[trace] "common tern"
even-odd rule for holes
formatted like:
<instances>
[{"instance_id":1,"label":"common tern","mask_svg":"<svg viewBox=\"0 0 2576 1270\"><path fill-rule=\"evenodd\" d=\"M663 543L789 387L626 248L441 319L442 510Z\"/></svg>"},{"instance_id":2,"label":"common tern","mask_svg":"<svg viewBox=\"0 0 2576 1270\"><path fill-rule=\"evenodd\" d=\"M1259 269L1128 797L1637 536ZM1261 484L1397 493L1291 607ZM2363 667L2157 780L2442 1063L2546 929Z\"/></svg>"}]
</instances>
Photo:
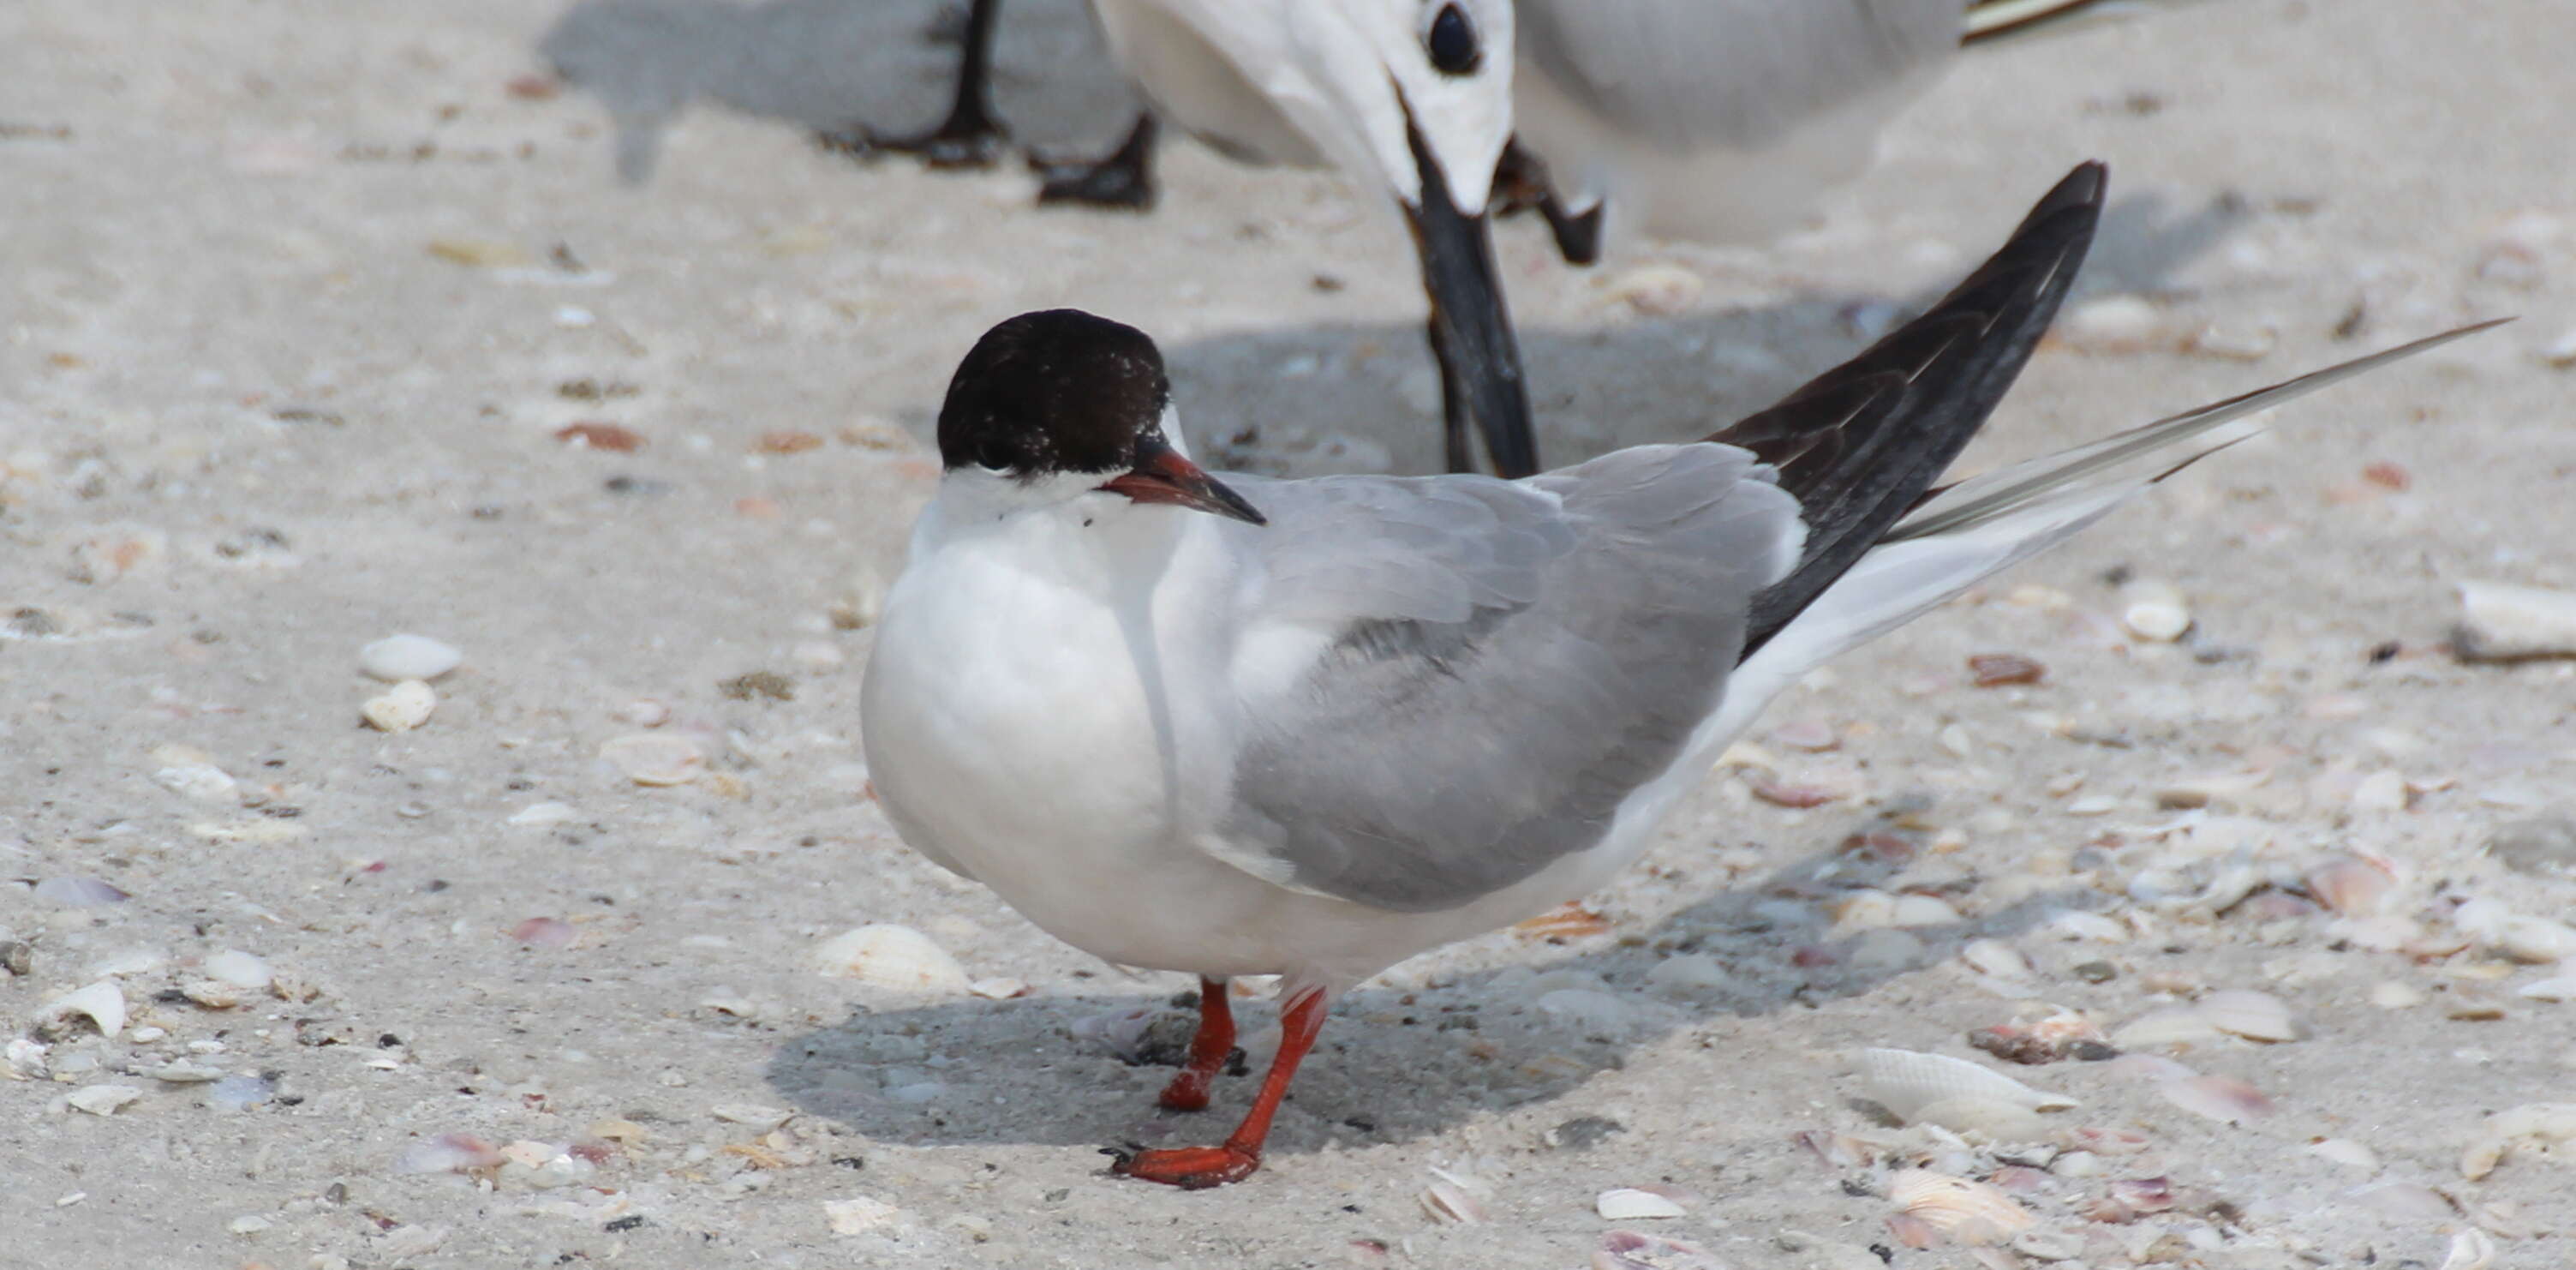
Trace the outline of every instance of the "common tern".
<instances>
[{"instance_id":1,"label":"common tern","mask_svg":"<svg viewBox=\"0 0 2576 1270\"><path fill-rule=\"evenodd\" d=\"M1233 1046L1229 978L1283 976L1283 1039L1246 1117L1220 1146L1118 1153L1116 1173L1191 1188L1235 1182L1256 1170L1272 1117L1335 994L1416 953L1520 920L1596 889L1644 849L1658 820L1774 695L1810 669L2071 535L2153 483L2235 440L2213 428L2465 333L2438 336L1938 489L1933 484L2007 391L2071 284L2100 213L2104 169L2087 163L2050 191L1996 254L1930 310L1769 408L1696 443L1636 446L1517 482L1475 475L1280 480L1205 472L1187 456L1158 349L1144 332L1072 309L1023 314L989 330L957 368L937 423L944 473L887 598L863 689L865 751L881 807L905 840L931 859L987 886L1043 930L1114 963L1202 976L1200 1031L1161 1105L1198 1110Z\"/></svg>"},{"instance_id":2,"label":"common tern","mask_svg":"<svg viewBox=\"0 0 2576 1270\"><path fill-rule=\"evenodd\" d=\"M1149 207L1157 113L1230 156L1250 162L1332 167L1402 211L1416 245L1429 302L1429 340L1442 373L1445 459L1450 471L1473 471L1476 433L1495 472L1517 478L1540 469L1529 395L1486 224L1493 211L1541 211L1569 263L1593 264L1612 235L1643 231L1704 242L1769 237L1871 161L1882 124L1941 74L1963 41L2092 9L2100 0L1161 0L1090 0L1113 55L1152 105L1109 158L1094 164L1033 162L1048 176L1040 200ZM943 123L919 137L892 138L858 127L824 134L837 148L918 152L936 167L991 163L1008 133L988 99L998 0L972 0L953 104Z\"/></svg>"}]
</instances>

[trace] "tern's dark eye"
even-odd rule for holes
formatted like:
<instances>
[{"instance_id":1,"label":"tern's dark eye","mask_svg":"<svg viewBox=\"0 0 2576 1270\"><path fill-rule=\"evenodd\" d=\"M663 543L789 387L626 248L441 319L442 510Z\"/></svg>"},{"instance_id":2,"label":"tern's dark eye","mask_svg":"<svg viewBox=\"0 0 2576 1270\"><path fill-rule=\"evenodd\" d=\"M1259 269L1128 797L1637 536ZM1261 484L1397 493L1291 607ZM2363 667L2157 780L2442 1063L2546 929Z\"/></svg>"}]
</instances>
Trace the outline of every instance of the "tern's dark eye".
<instances>
[{"instance_id":1,"label":"tern's dark eye","mask_svg":"<svg viewBox=\"0 0 2576 1270\"><path fill-rule=\"evenodd\" d=\"M1444 4L1433 20L1425 37L1426 48L1434 68L1446 76L1461 76L1472 74L1479 67L1482 57L1480 44L1473 23L1456 3Z\"/></svg>"}]
</instances>

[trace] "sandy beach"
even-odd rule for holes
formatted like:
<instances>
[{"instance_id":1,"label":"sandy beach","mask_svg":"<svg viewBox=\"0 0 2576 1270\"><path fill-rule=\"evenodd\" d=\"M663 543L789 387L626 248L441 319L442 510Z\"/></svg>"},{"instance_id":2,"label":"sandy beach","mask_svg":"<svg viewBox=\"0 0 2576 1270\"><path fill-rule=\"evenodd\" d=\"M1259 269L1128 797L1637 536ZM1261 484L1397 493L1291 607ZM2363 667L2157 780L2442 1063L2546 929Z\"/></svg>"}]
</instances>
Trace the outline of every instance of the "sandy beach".
<instances>
[{"instance_id":1,"label":"sandy beach","mask_svg":"<svg viewBox=\"0 0 2576 1270\"><path fill-rule=\"evenodd\" d=\"M2053 449L2475 319L2521 320L2283 410L2271 431L1786 693L1621 880L1551 926L1495 933L1397 966L1338 1004L1252 1181L1192 1194L1111 1179L1098 1147L1214 1139L1250 1097L1239 1078L1198 1118L1153 1111L1182 975L1134 974L1081 955L903 846L869 798L857 703L872 619L939 464L929 430L956 359L999 318L1069 304L1141 326L1162 342L1191 442L1212 463L1271 473L1433 470L1439 406L1414 263L1397 221L1328 174L1250 170L1176 143L1153 216L1034 209L1025 171L949 174L825 153L810 129L853 118L901 129L939 114L948 59L927 0L389 5L27 0L0 10L0 1188L0 1265L37 1267L1584 1267L2566 1267L2575 1257L2576 824L2576 660L2467 663L2452 653L2463 581L2576 590L2575 6L2532 0L2226 0L1973 54L1889 132L1881 165L1776 245L1639 246L1589 272L1560 267L1541 225L1511 222L1499 241L1550 458L1708 433L1821 371L1973 266L2073 163L2108 161L2113 205L2067 313L1962 468ZM1133 107L1073 0L1012 0L998 96L1026 142L1068 152L1116 137ZM1869 1067L1880 1048L1945 1056L2043 1091L1989 1132L1913 1113ZM919 990L829 974L828 941L872 922L914 928L939 947ZM1927 1168L2010 1210L1980 1229L1907 1187ZM1994 1027L2115 1060L2014 1064L1969 1042ZM2178 604L2187 633L2139 631L2140 602ZM1257 1070L1276 1010L1243 1003Z\"/></svg>"}]
</instances>

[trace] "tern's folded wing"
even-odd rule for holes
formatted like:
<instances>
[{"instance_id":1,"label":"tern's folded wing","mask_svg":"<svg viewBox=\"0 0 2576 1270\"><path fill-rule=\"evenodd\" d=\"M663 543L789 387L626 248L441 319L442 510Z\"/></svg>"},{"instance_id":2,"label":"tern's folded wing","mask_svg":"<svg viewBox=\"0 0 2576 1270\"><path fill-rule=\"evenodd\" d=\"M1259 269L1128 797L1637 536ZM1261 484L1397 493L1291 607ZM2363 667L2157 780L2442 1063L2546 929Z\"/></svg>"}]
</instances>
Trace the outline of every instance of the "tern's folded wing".
<instances>
[{"instance_id":1,"label":"tern's folded wing","mask_svg":"<svg viewBox=\"0 0 2576 1270\"><path fill-rule=\"evenodd\" d=\"M1671 767L1717 702L1738 655L1752 596L1795 565L1801 536L1796 504L1743 449L1708 444L1632 448L1515 486L1479 478L1349 479L1257 485L1244 491L1270 515L1261 580L1249 588L1236 683L1246 706L1231 801L1211 848L1230 861L1286 885L1399 912L1450 908L1512 884L1601 841L1626 796Z\"/></svg>"}]
</instances>

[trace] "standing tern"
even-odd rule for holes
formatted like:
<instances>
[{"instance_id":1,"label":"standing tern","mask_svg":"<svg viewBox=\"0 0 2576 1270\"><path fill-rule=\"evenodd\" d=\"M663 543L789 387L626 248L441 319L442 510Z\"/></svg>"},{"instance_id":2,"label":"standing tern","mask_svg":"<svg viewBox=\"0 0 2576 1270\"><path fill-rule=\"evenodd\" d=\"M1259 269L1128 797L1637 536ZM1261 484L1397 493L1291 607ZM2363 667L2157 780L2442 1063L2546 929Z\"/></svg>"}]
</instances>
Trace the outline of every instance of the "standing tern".
<instances>
[{"instance_id":1,"label":"standing tern","mask_svg":"<svg viewBox=\"0 0 2576 1270\"><path fill-rule=\"evenodd\" d=\"M1594 890L1646 848L1658 820L1774 695L1807 671L2080 530L2162 477L2229 443L2212 428L2464 333L2422 341L1943 488L1933 484L2004 394L2049 323L2087 248L2101 208L2103 168L2087 163L2049 192L1996 255L1932 309L1772 407L1695 444L1637 446L1518 482L1473 475L1275 480L1204 472L1185 455L1159 351L1143 332L1071 309L1025 314L994 326L957 368L937 423L944 473L886 603L863 690L865 752L882 807L904 839L936 862L987 885L1043 930L1111 962L1201 975L1200 1030L1161 1105L1196 1111L1233 1046L1229 977L1284 976L1283 1040L1247 1116L1220 1146L1118 1153L1115 1173L1194 1189L1237 1181L1256 1170L1272 1117L1334 994L1413 954L1517 921Z\"/></svg>"},{"instance_id":2,"label":"standing tern","mask_svg":"<svg viewBox=\"0 0 2576 1270\"><path fill-rule=\"evenodd\" d=\"M1444 456L1450 471L1474 470L1474 432L1499 475L1525 477L1540 468L1523 370L1487 231L1490 211L1539 210L1569 263L1595 263L1611 235L1639 231L1710 242L1772 236L1872 160L1881 125L1942 72L1965 39L2091 9L2099 0L1205 0L1090 0L1113 55L1152 105L1110 157L1096 164L1036 163L1048 177L1040 200L1149 207L1156 113L1241 161L1334 167L1402 209L1416 244L1430 304L1429 339L1443 376ZM1000 0L971 0L954 103L942 124L917 138L890 138L860 127L824 135L837 149L915 151L939 167L989 164L1008 133L989 101L991 49Z\"/></svg>"}]
</instances>

